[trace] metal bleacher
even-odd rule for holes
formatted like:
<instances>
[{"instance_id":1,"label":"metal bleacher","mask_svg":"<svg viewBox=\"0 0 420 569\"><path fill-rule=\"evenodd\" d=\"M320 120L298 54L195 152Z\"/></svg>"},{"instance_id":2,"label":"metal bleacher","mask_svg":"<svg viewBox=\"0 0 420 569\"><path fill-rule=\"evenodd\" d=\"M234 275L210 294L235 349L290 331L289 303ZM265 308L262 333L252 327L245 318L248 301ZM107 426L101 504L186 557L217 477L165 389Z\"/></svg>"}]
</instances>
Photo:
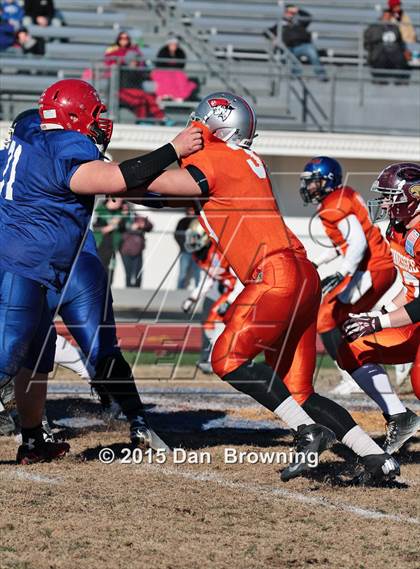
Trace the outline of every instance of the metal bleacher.
<instances>
[{"instance_id":1,"label":"metal bleacher","mask_svg":"<svg viewBox=\"0 0 420 569\"><path fill-rule=\"evenodd\" d=\"M413 68L410 85L372 85L370 71L365 64L365 56L361 39L364 29L378 18L385 1L373 0L296 0L295 3L311 13L313 20L310 26L314 42L326 67L331 83L324 84L316 80L311 65L303 65L301 79L292 75L288 50L275 53L272 42L264 33L282 17L283 3L273 0L214 0L210 2L187 0L54 0L66 25L46 28L30 26L31 34L47 39L45 57L18 56L7 52L1 52L0 102L3 118L8 118L29 101L35 101L43 87L55 78L80 77L84 69L100 67L106 47L113 43L119 30L124 29L140 44L149 68L153 63L157 50L165 41L168 33L176 33L181 39L187 54L186 74L200 82L202 94L221 89L230 89L246 95L256 105L262 128L314 129L319 130L352 130L357 121L360 128L380 132L384 110L391 99L400 101L400 113L394 116L396 132L410 132L417 124L420 68ZM168 101L165 105L169 116L183 124L194 102L188 101L182 104ZM420 12L417 0L405 0L404 5L420 37ZM114 96L104 78L95 82L106 98ZM119 120L134 121L132 113L124 109L115 116Z\"/></svg>"}]
</instances>

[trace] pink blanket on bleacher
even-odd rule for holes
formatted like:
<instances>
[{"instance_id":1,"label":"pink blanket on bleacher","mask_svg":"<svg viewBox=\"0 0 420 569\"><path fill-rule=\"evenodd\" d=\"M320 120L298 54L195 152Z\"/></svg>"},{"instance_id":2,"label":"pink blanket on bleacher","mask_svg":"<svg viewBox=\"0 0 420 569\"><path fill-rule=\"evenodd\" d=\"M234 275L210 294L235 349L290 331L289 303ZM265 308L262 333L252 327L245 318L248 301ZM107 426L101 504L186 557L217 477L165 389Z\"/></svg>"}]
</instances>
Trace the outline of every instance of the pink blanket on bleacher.
<instances>
[{"instance_id":1,"label":"pink blanket on bleacher","mask_svg":"<svg viewBox=\"0 0 420 569\"><path fill-rule=\"evenodd\" d=\"M151 79L156 83L156 89L155 93L158 97L163 98L168 97L172 99L180 99L184 100L188 98L196 87L196 83L190 80L184 72L179 70L160 70L156 69L151 72Z\"/></svg>"}]
</instances>

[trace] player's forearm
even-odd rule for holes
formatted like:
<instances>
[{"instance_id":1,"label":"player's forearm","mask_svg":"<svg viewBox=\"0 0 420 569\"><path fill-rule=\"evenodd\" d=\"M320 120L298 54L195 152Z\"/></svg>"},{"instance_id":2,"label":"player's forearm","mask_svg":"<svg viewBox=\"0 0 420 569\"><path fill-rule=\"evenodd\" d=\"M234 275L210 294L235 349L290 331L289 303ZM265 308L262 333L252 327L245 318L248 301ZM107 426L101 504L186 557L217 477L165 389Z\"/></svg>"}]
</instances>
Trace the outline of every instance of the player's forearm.
<instances>
[{"instance_id":1,"label":"player's forearm","mask_svg":"<svg viewBox=\"0 0 420 569\"><path fill-rule=\"evenodd\" d=\"M353 275L357 269L364 256L367 246L367 241L362 226L355 215L349 215L338 223L338 227L348 245L347 249L340 266L340 272L344 275L348 274Z\"/></svg>"},{"instance_id":2,"label":"player's forearm","mask_svg":"<svg viewBox=\"0 0 420 569\"><path fill-rule=\"evenodd\" d=\"M401 307L405 305L407 302L405 290L404 288L401 288L397 295L387 304L385 306L385 310L386 308L387 312L392 312Z\"/></svg>"},{"instance_id":3,"label":"player's forearm","mask_svg":"<svg viewBox=\"0 0 420 569\"><path fill-rule=\"evenodd\" d=\"M162 147L145 155L124 161L120 163L112 162L93 161L80 166L71 178L70 185L72 191L82 194L95 194L118 195L126 192L131 193L132 197L141 197L145 192L149 183L162 173L164 169L177 160L178 156L173 145L169 143Z\"/></svg>"},{"instance_id":4,"label":"player's forearm","mask_svg":"<svg viewBox=\"0 0 420 569\"><path fill-rule=\"evenodd\" d=\"M420 322L420 298L417 298L395 310L379 316L379 320L381 324L382 328L397 328Z\"/></svg>"}]
</instances>

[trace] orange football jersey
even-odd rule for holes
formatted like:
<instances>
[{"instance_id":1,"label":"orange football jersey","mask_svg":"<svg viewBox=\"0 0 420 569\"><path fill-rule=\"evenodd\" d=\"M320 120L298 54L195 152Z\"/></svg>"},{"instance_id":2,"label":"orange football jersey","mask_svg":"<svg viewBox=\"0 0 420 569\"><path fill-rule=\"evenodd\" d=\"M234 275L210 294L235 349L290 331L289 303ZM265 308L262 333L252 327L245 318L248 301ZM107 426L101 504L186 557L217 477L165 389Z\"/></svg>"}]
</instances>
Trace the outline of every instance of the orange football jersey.
<instances>
[{"instance_id":1,"label":"orange football jersey","mask_svg":"<svg viewBox=\"0 0 420 569\"><path fill-rule=\"evenodd\" d=\"M338 227L338 223L350 215L354 215L358 220L363 229L368 245L367 249L358 269L363 270L377 271L383 269L391 268L393 263L389 248L378 227L372 224L365 204L362 197L356 191L349 187L345 186L334 191L326 196L319 205L318 209L318 213L328 236L335 246L340 249L344 256L348 246L346 239L346 235L342 234Z\"/></svg>"},{"instance_id":2,"label":"orange football jersey","mask_svg":"<svg viewBox=\"0 0 420 569\"><path fill-rule=\"evenodd\" d=\"M394 263L400 273L406 292L407 301L411 301L415 298L419 297L420 293L420 221L415 227L410 229L404 234L396 232L391 226L387 234Z\"/></svg>"},{"instance_id":3,"label":"orange football jersey","mask_svg":"<svg viewBox=\"0 0 420 569\"><path fill-rule=\"evenodd\" d=\"M194 260L198 265L208 276L208 277L221 283L231 292L234 288L236 281L236 276L233 274L227 261L221 252L217 248L217 247L213 241L204 259L199 253L193 253Z\"/></svg>"},{"instance_id":4,"label":"orange football jersey","mask_svg":"<svg viewBox=\"0 0 420 569\"><path fill-rule=\"evenodd\" d=\"M250 278L254 269L266 259L283 251L293 252L296 256L306 258L306 252L300 241L286 225L278 208L264 163L259 156L252 151L224 142L213 136L207 128L199 123L193 123L203 130L204 149L182 160L182 166L194 165L205 175L209 188L209 195L203 206L201 213L201 223L210 236L215 241L240 280L244 283Z\"/></svg>"}]
</instances>

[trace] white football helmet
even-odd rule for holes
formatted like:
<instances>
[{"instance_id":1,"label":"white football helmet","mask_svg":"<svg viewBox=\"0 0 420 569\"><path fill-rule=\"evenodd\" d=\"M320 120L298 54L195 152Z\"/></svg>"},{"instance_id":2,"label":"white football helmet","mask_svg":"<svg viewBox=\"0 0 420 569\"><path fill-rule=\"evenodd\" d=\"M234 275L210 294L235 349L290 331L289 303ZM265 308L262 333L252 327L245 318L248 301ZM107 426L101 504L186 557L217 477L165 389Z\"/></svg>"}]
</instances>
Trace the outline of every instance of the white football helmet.
<instances>
[{"instance_id":1,"label":"white football helmet","mask_svg":"<svg viewBox=\"0 0 420 569\"><path fill-rule=\"evenodd\" d=\"M198 219L193 219L185 233L185 239L184 246L186 251L190 253L197 252L204 248L209 244L210 240L207 234L201 225Z\"/></svg>"},{"instance_id":2,"label":"white football helmet","mask_svg":"<svg viewBox=\"0 0 420 569\"><path fill-rule=\"evenodd\" d=\"M255 112L252 106L242 97L229 92L215 92L204 98L190 116L190 121L198 121L207 126L213 135L225 142L231 141L239 146L249 148L251 145L255 136L256 125L257 121Z\"/></svg>"}]
</instances>

